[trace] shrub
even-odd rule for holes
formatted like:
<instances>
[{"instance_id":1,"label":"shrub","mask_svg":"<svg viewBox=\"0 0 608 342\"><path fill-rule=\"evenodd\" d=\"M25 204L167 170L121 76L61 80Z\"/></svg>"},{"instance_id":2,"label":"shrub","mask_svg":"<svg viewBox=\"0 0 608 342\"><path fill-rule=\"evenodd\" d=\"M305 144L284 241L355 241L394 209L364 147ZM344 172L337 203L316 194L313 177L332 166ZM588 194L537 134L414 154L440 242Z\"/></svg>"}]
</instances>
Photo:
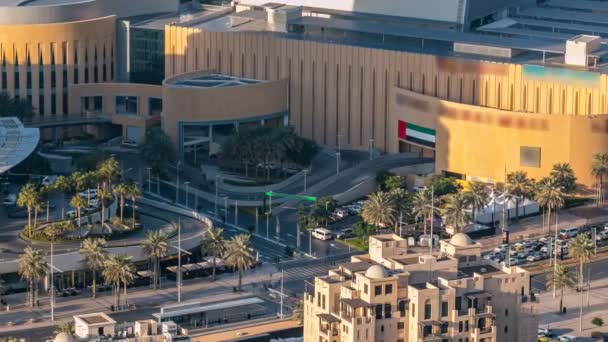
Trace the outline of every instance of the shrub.
<instances>
[{"instance_id":1,"label":"shrub","mask_svg":"<svg viewBox=\"0 0 608 342\"><path fill-rule=\"evenodd\" d=\"M602 318L598 317L594 317L591 322L594 325L598 327L600 327L604 325L604 322Z\"/></svg>"},{"instance_id":2,"label":"shrub","mask_svg":"<svg viewBox=\"0 0 608 342\"><path fill-rule=\"evenodd\" d=\"M595 331L591 332L591 337L595 339L601 338L605 335L602 332L598 331Z\"/></svg>"}]
</instances>

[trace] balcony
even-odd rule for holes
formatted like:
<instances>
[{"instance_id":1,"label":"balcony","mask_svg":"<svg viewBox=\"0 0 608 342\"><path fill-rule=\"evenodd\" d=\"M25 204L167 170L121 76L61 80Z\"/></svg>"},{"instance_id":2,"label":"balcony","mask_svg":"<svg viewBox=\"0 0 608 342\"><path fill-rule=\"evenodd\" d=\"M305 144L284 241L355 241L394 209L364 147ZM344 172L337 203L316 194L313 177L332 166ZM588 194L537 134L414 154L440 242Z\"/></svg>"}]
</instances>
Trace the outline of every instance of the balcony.
<instances>
[{"instance_id":1,"label":"balcony","mask_svg":"<svg viewBox=\"0 0 608 342\"><path fill-rule=\"evenodd\" d=\"M339 330L335 328L321 327L319 331L329 339L331 337L335 337L339 335Z\"/></svg>"}]
</instances>

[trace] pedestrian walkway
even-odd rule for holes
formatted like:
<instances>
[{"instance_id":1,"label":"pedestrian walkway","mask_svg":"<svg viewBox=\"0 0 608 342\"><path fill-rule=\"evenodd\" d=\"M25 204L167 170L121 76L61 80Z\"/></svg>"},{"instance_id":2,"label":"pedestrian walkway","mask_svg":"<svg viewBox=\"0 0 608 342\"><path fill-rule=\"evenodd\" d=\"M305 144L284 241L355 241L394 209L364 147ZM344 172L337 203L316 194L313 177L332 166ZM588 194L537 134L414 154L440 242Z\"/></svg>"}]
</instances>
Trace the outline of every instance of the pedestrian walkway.
<instances>
[{"instance_id":1,"label":"pedestrian walkway","mask_svg":"<svg viewBox=\"0 0 608 342\"><path fill-rule=\"evenodd\" d=\"M96 299L92 299L89 294L81 295L77 297L56 298L55 311L55 322L50 321L50 305L47 295L40 298L41 306L32 310L20 304L25 303L26 299L26 293L9 295L5 297L10 306L14 307L20 305L19 309L0 313L0 331L11 331L43 327L57 324L57 321L69 321L73 315L94 312L103 312L110 313L109 308L113 303L114 298L110 292L101 292ZM238 273L231 273L220 275L217 281L212 282L210 278L199 278L183 281L182 290L182 302L207 302L227 300L245 296L255 295L255 291L262 284L280 281L281 274L272 264L266 264L245 273L243 277L243 292L234 294L233 289L238 285ZM136 310L129 313L133 320L150 318L150 312L158 310L160 306L175 304L177 300L177 288L175 282L163 281L161 289L155 290L145 287L131 288L128 292L128 303L135 305Z\"/></svg>"},{"instance_id":2,"label":"pedestrian walkway","mask_svg":"<svg viewBox=\"0 0 608 342\"><path fill-rule=\"evenodd\" d=\"M538 308L539 318L539 327L550 327L557 335L569 335L583 337L590 337L592 331L608 332L608 326L598 328L591 324L592 319L596 317L602 318L604 322L608 322L608 278L603 278L591 282L591 290L588 297L588 292L583 293L583 328L582 333L579 329L579 312L581 300L581 293L574 290L566 290L564 297L564 305L567 309L567 313L563 314L558 314L559 298L559 292L554 299L552 290L538 294L539 302ZM591 339L576 340L579 341L591 341Z\"/></svg>"}]
</instances>

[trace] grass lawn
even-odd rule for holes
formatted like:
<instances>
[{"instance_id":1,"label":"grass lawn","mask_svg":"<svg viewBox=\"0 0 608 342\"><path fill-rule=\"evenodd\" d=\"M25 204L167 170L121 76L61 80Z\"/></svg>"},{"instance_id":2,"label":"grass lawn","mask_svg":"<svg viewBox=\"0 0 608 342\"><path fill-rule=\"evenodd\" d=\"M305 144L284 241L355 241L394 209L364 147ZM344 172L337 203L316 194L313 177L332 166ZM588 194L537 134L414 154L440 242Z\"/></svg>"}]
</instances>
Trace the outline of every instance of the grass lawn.
<instances>
[{"instance_id":1,"label":"grass lawn","mask_svg":"<svg viewBox=\"0 0 608 342\"><path fill-rule=\"evenodd\" d=\"M361 237L355 237L355 238L343 240L335 240L338 242L346 245L349 246L354 249L365 252L368 251L368 247L369 239L368 237L363 238Z\"/></svg>"}]
</instances>

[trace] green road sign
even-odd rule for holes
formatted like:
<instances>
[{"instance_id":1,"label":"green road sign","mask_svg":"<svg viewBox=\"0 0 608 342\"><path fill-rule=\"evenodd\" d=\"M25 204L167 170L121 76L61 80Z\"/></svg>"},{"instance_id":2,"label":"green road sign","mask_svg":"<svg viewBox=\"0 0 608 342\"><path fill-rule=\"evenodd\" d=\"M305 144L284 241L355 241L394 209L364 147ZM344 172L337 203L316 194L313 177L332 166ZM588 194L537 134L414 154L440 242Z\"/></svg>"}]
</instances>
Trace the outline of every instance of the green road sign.
<instances>
[{"instance_id":1,"label":"green road sign","mask_svg":"<svg viewBox=\"0 0 608 342\"><path fill-rule=\"evenodd\" d=\"M311 196L298 195L281 193L270 191L264 193L265 196L270 197L276 197L292 199L296 199L313 202L317 200L317 197Z\"/></svg>"}]
</instances>

